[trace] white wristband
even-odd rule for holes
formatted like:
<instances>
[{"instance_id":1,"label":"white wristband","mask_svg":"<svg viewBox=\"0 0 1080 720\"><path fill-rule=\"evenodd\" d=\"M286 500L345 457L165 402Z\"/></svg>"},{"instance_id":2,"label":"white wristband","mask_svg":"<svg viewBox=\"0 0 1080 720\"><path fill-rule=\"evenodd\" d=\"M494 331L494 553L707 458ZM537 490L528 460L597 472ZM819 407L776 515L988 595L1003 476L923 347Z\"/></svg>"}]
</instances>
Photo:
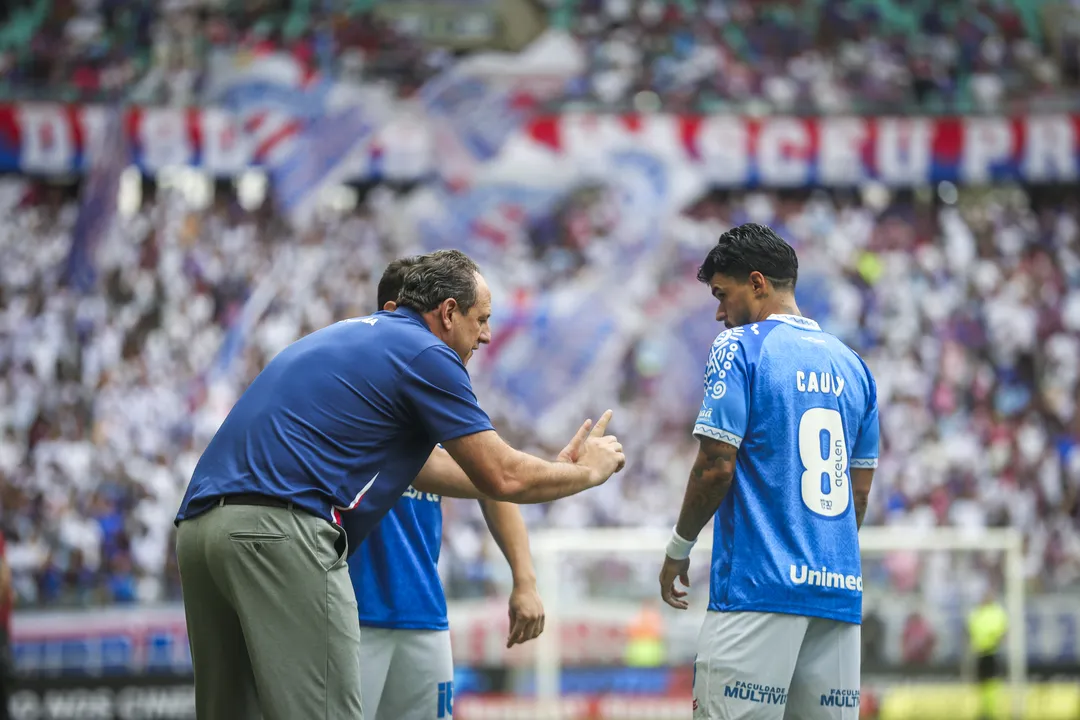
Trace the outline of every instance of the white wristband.
<instances>
[{"instance_id":1,"label":"white wristband","mask_svg":"<svg viewBox=\"0 0 1080 720\"><path fill-rule=\"evenodd\" d=\"M666 550L666 555L670 558L676 560L683 560L688 558L692 549L697 541L688 541L681 537L673 526L671 539L669 541Z\"/></svg>"}]
</instances>

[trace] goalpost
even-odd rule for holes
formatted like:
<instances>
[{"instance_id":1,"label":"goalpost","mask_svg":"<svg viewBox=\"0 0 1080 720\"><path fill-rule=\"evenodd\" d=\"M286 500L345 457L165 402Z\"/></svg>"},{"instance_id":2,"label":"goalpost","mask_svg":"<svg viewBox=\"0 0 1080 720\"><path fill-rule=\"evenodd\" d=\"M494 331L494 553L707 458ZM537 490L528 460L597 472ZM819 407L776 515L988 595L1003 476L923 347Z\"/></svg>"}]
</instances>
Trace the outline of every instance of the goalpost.
<instances>
[{"instance_id":1,"label":"goalpost","mask_svg":"<svg viewBox=\"0 0 1080 720\"><path fill-rule=\"evenodd\" d=\"M546 630L537 640L535 663L537 697L542 704L558 700L562 652L559 628L562 583L560 569L567 559L601 559L604 555L625 558L653 557L658 575L670 530L620 528L616 529L548 530L532 534L531 544L545 604ZM995 552L1004 554L1005 603L1010 629L1007 640L1008 678L1014 718L1022 715L1027 676L1027 654L1025 630L1025 593L1023 577L1022 537L1015 528L971 530L940 528L864 527L860 532L860 545L864 559L897 551L928 553L937 551L952 552ZM692 555L691 573L695 586L706 585L712 539L711 524L702 533ZM652 591L659 596L658 584Z\"/></svg>"}]
</instances>

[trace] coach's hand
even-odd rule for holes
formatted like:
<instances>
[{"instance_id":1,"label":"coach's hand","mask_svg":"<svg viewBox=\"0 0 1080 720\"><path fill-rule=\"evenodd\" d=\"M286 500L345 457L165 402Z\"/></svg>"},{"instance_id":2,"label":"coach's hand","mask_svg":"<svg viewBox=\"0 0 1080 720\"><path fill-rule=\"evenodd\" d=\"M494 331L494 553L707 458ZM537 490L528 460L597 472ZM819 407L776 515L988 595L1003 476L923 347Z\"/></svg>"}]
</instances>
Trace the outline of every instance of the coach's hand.
<instances>
[{"instance_id":1,"label":"coach's hand","mask_svg":"<svg viewBox=\"0 0 1080 720\"><path fill-rule=\"evenodd\" d=\"M676 609L688 609L688 602L684 598L688 595L687 591L680 591L675 588L675 581L677 577L683 586L689 588L690 584L688 573L690 562L689 558L678 560L666 556L659 577L661 596L664 602Z\"/></svg>"},{"instance_id":2,"label":"coach's hand","mask_svg":"<svg viewBox=\"0 0 1080 720\"><path fill-rule=\"evenodd\" d=\"M535 584L530 585L515 583L509 602L509 613L510 627L507 644L507 648L535 639L543 632L545 621L544 608Z\"/></svg>"},{"instance_id":3,"label":"coach's hand","mask_svg":"<svg viewBox=\"0 0 1080 720\"><path fill-rule=\"evenodd\" d=\"M625 457L622 446L615 436L608 436L604 434L612 416L612 410L607 410L598 421L581 444L580 450L576 464L587 467L591 472L593 487L602 484L613 474L620 471L625 466Z\"/></svg>"},{"instance_id":4,"label":"coach's hand","mask_svg":"<svg viewBox=\"0 0 1080 720\"><path fill-rule=\"evenodd\" d=\"M577 462L584 444L589 435L589 431L592 426L592 419L586 419L569 443L562 450L556 459L557 462L569 463L572 464Z\"/></svg>"}]
</instances>

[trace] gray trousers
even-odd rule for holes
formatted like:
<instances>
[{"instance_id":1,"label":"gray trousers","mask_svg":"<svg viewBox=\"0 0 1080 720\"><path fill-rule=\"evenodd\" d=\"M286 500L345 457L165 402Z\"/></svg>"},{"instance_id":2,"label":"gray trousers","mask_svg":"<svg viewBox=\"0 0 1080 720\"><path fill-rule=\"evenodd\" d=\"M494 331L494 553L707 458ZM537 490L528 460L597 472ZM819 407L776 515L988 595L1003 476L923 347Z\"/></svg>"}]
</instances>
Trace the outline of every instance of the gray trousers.
<instances>
[{"instance_id":1,"label":"gray trousers","mask_svg":"<svg viewBox=\"0 0 1080 720\"><path fill-rule=\"evenodd\" d=\"M694 720L859 720L861 626L821 618L771 613L741 612L707 612L701 632L694 670Z\"/></svg>"},{"instance_id":2,"label":"gray trousers","mask_svg":"<svg viewBox=\"0 0 1080 720\"><path fill-rule=\"evenodd\" d=\"M362 720L358 608L349 578L343 529L302 511L260 506L223 505L180 523L177 533L177 552L195 680L196 715L201 720Z\"/></svg>"},{"instance_id":3,"label":"gray trousers","mask_svg":"<svg viewBox=\"0 0 1080 720\"><path fill-rule=\"evenodd\" d=\"M361 668L365 716L370 720L452 720L453 708L453 663L449 631L412 630L364 627L362 631L364 646Z\"/></svg>"}]
</instances>

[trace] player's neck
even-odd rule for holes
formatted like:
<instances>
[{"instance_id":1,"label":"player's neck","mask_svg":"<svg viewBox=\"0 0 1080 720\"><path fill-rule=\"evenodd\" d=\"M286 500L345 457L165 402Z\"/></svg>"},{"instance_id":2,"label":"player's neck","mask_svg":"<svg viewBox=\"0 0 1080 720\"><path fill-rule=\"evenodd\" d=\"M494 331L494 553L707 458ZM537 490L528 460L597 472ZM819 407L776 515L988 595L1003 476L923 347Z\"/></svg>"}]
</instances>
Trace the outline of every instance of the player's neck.
<instances>
[{"instance_id":1,"label":"player's neck","mask_svg":"<svg viewBox=\"0 0 1080 720\"><path fill-rule=\"evenodd\" d=\"M775 295L775 296L766 300L761 307L755 322L760 322L765 320L772 315L781 315L802 316L793 296L788 294Z\"/></svg>"}]
</instances>

